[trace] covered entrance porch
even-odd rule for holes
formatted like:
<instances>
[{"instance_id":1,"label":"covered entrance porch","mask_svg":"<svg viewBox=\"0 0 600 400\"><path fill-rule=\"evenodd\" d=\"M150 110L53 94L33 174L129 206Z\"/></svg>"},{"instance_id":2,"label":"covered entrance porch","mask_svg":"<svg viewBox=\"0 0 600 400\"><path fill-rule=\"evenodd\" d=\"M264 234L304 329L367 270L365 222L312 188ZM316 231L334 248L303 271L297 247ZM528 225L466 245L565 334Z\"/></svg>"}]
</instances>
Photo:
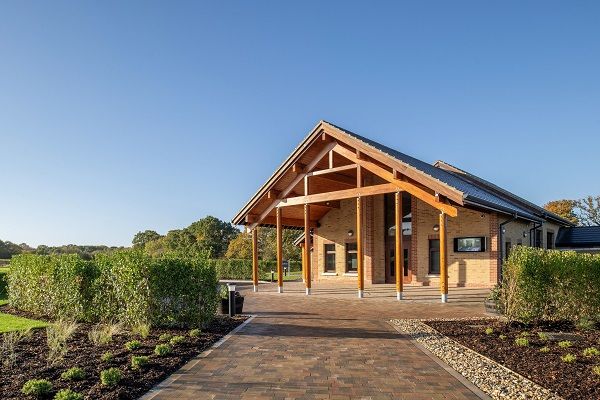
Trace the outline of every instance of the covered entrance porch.
<instances>
[{"instance_id":1,"label":"covered entrance porch","mask_svg":"<svg viewBox=\"0 0 600 400\"><path fill-rule=\"evenodd\" d=\"M411 251L411 239L403 227L410 222L411 204L419 201L437 212L437 223L439 234L439 287L442 303L448 300L447 218L458 217L457 205L462 205L462 193L372 148L362 141L335 126L321 122L247 205L234 219L234 223L243 223L252 235L253 251L253 272L254 290L258 291L258 250L257 230L262 226L275 226L277 233L277 292L283 293L283 264L282 231L283 227L301 229L304 233L302 270L306 296L311 294L313 281L322 272L314 269L316 251L311 252L315 245L311 238L319 236L322 223L330 212L348 208L350 202L354 203L352 215L338 222L338 227L353 220L353 224L344 243L332 242L333 253L337 247L345 247L343 260L335 260L345 265L344 276L355 279L358 297L365 297L365 276L368 272L371 282L374 274L373 256L369 252L369 245L375 242L385 244L385 282L395 283L396 300L403 300L405 281L409 282L412 274ZM385 196L386 231L381 237L373 238L372 202L374 198Z\"/></svg>"}]
</instances>

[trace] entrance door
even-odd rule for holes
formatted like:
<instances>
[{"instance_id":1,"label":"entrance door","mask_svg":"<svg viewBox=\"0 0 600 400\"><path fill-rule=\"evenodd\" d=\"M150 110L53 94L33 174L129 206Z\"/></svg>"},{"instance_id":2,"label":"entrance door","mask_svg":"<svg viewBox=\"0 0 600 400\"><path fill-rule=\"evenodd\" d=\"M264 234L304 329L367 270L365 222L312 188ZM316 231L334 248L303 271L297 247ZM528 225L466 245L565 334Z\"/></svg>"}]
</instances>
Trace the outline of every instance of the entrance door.
<instances>
[{"instance_id":1,"label":"entrance door","mask_svg":"<svg viewBox=\"0 0 600 400\"><path fill-rule=\"evenodd\" d=\"M386 283L396 283L395 270L395 242L388 241L386 244ZM411 283L412 277L410 262L410 238L404 237L403 240L403 254L404 260L403 283Z\"/></svg>"},{"instance_id":2,"label":"entrance door","mask_svg":"<svg viewBox=\"0 0 600 400\"><path fill-rule=\"evenodd\" d=\"M385 283L395 283L395 238L396 228L402 229L402 236L404 265L403 278L405 283L411 282L412 278L410 253L412 234L412 223L411 204L412 200L410 194L402 192L402 207L403 211L402 222L402 227L395 227L395 203L394 194L386 194L384 198L385 216L385 236L383 239L385 243Z\"/></svg>"}]
</instances>

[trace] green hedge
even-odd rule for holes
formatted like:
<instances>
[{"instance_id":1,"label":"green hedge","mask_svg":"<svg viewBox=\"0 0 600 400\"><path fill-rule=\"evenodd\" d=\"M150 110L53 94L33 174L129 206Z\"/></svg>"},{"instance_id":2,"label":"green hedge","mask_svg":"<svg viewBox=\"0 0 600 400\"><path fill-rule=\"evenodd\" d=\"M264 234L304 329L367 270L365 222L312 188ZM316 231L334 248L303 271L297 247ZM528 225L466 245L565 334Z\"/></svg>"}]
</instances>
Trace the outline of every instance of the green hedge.
<instances>
[{"instance_id":1,"label":"green hedge","mask_svg":"<svg viewBox=\"0 0 600 400\"><path fill-rule=\"evenodd\" d=\"M85 321L120 321L130 325L141 323L149 323L156 326L197 326L208 322L214 315L218 298L216 271L206 260L168 256L152 258L140 251L126 250L107 254L99 254L91 261L85 261L77 255L56 255L44 256L27 254L13 257L8 278L9 302L17 308L40 315Z\"/></svg>"},{"instance_id":2,"label":"green hedge","mask_svg":"<svg viewBox=\"0 0 600 400\"><path fill-rule=\"evenodd\" d=\"M242 259L214 259L209 262L215 269L219 279L236 279L245 280L252 279L252 260ZM259 271L260 279L270 279L270 271L276 271L276 261L261 261L259 263ZM288 261L291 272L301 271L301 261Z\"/></svg>"},{"instance_id":3,"label":"green hedge","mask_svg":"<svg viewBox=\"0 0 600 400\"><path fill-rule=\"evenodd\" d=\"M8 271L8 269L3 267L0 267L0 301L6 299L8 295L7 292L7 280L6 276Z\"/></svg>"},{"instance_id":4,"label":"green hedge","mask_svg":"<svg viewBox=\"0 0 600 400\"><path fill-rule=\"evenodd\" d=\"M584 321L600 321L600 255L594 255L572 252L548 250L519 246L512 250L509 258L504 266L503 281L500 291L500 306L509 320L528 323L546 320L550 321L567 320L577 323Z\"/></svg>"}]
</instances>

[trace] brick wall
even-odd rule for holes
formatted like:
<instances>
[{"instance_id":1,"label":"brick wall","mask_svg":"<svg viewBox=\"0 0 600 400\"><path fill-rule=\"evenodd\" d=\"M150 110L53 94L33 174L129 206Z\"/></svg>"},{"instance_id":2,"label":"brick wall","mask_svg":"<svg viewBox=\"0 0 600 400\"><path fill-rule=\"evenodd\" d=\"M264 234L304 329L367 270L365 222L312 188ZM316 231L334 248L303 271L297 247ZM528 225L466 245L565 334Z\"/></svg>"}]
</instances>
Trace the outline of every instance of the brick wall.
<instances>
[{"instance_id":1,"label":"brick wall","mask_svg":"<svg viewBox=\"0 0 600 400\"><path fill-rule=\"evenodd\" d=\"M448 217L447 221L449 286L461 286L488 287L496 284L498 273L498 229L499 219L497 215L458 207L458 216L454 218ZM356 199L341 200L340 209L333 209L321 219L319 228L315 236L312 271L314 280L340 280L348 282L357 282L356 274L346 274L345 246L347 242L356 241ZM439 238L438 234L433 230L433 226L439 223L439 211L427 204L413 197L412 206L412 239L410 253L410 266L412 270L412 284L439 286L439 276L429 274L429 239ZM385 283L384 196L380 195L363 199L364 253L365 283ZM462 253L454 252L454 237L485 236L487 241L487 248L485 252L477 253ZM324 256L323 252L325 243L334 243L336 251L336 269L334 274L324 274ZM349 230L355 231L352 237L347 236Z\"/></svg>"}]
</instances>

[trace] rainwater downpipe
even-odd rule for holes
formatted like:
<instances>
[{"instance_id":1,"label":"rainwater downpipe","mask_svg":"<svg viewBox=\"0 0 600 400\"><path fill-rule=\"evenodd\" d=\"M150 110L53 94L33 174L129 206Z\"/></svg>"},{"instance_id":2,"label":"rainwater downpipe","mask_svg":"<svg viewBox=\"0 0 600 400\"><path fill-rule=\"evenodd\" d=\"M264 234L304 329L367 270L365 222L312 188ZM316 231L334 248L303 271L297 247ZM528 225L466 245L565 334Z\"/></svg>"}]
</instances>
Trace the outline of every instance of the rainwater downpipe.
<instances>
[{"instance_id":1,"label":"rainwater downpipe","mask_svg":"<svg viewBox=\"0 0 600 400\"><path fill-rule=\"evenodd\" d=\"M499 264L500 268L499 271L498 284L502 283L503 271L503 267L505 247L503 242L504 238L504 226L518 219L516 212L513 217L510 219L499 224L499 253L498 251L499 257Z\"/></svg>"}]
</instances>

